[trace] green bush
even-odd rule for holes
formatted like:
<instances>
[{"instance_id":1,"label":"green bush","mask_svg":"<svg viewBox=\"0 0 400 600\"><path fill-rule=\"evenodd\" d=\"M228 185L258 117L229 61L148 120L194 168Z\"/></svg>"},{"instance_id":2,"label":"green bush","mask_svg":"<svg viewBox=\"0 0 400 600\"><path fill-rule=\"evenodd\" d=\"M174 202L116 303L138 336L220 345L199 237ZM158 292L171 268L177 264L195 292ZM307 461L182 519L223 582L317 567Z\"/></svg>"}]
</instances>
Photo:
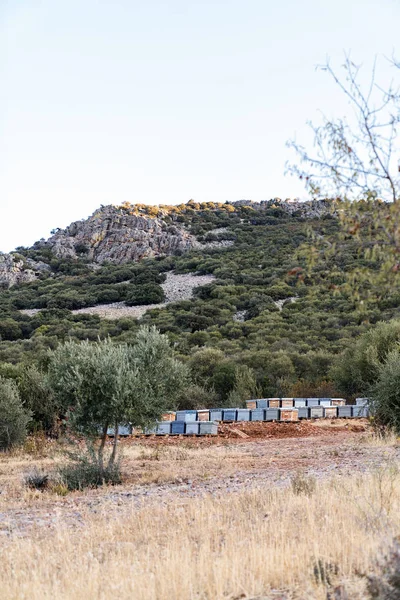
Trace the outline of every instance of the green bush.
<instances>
[{"instance_id":1,"label":"green bush","mask_svg":"<svg viewBox=\"0 0 400 600\"><path fill-rule=\"evenodd\" d=\"M69 453L69 462L58 469L58 474L61 482L69 491L82 490L86 488L95 488L105 484L117 485L121 483L120 462L116 461L104 467L100 464L97 453L93 445L88 443L86 451L82 451L77 453Z\"/></svg>"},{"instance_id":2,"label":"green bush","mask_svg":"<svg viewBox=\"0 0 400 600\"><path fill-rule=\"evenodd\" d=\"M127 295L126 300L126 305L131 306L153 304L157 304L162 302L165 298L164 292L160 285L153 283L148 283L135 287L135 289Z\"/></svg>"},{"instance_id":3,"label":"green bush","mask_svg":"<svg viewBox=\"0 0 400 600\"><path fill-rule=\"evenodd\" d=\"M389 353L385 361L379 368L377 381L372 387L370 396L371 410L377 424L389 427L400 433L400 350L397 348Z\"/></svg>"},{"instance_id":4,"label":"green bush","mask_svg":"<svg viewBox=\"0 0 400 600\"><path fill-rule=\"evenodd\" d=\"M31 421L31 415L23 406L17 387L14 381L0 377L0 450L7 450L23 443L26 437L28 423Z\"/></svg>"}]
</instances>

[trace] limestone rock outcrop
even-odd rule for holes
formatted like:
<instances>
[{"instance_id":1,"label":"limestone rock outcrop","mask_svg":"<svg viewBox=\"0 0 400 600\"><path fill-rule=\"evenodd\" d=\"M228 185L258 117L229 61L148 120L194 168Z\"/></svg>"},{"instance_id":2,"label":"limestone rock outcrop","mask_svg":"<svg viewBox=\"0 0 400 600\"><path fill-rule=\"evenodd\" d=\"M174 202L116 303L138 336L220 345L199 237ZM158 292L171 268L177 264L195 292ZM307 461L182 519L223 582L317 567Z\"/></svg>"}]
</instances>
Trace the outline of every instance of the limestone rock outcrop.
<instances>
[{"instance_id":1,"label":"limestone rock outcrop","mask_svg":"<svg viewBox=\"0 0 400 600\"><path fill-rule=\"evenodd\" d=\"M36 278L36 273L33 269L29 268L23 258L16 254L0 253L0 287L5 288L9 288L14 285L34 281Z\"/></svg>"},{"instance_id":2,"label":"limestone rock outcrop","mask_svg":"<svg viewBox=\"0 0 400 600\"><path fill-rule=\"evenodd\" d=\"M168 224L163 219L137 214L131 214L118 207L109 205L96 210L88 219L75 222L64 229L59 229L46 241L37 242L36 247L40 246L50 248L54 255L60 259L69 258L85 258L95 263L109 262L118 264L130 261L138 261L144 258L168 255L200 246L195 237L178 224Z\"/></svg>"}]
</instances>

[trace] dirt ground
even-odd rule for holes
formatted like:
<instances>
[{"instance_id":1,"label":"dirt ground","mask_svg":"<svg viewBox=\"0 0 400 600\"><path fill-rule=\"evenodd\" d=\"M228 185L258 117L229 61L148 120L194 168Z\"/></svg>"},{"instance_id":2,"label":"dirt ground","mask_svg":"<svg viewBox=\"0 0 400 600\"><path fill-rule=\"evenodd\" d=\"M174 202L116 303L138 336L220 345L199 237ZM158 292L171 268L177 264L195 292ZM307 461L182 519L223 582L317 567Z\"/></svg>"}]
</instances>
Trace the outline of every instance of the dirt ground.
<instances>
[{"instance_id":1,"label":"dirt ground","mask_svg":"<svg viewBox=\"0 0 400 600\"><path fill-rule=\"evenodd\" d=\"M50 473L60 459L55 448L44 453L42 458L26 455L0 459L0 536L24 535L33 527L47 532L60 525L80 527L91 514L105 511L110 515L138 509L148 504L166 505L170 502L186 502L191 498L209 496L214 497L250 489L289 486L294 475L299 473L319 479L329 477L344 477L356 474L362 475L380 467L400 460L400 440L380 440L373 436L367 421L361 420L285 423L238 423L221 425L220 435L213 437L151 436L125 439L121 443L124 484L60 496L50 490L42 492L29 490L23 484L24 475L35 467Z\"/></svg>"}]
</instances>

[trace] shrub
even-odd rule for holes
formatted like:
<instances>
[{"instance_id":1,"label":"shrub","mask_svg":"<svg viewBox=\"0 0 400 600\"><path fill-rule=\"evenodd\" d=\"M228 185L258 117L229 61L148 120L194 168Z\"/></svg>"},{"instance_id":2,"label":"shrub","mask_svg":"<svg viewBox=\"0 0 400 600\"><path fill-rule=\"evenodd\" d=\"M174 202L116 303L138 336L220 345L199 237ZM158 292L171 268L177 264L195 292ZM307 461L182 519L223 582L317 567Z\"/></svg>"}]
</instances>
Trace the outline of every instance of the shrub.
<instances>
[{"instance_id":1,"label":"shrub","mask_svg":"<svg viewBox=\"0 0 400 600\"><path fill-rule=\"evenodd\" d=\"M371 600L397 600L400 596L400 541L395 541L387 556L385 557L384 564L381 565L381 574L368 577L367 589Z\"/></svg>"},{"instance_id":2,"label":"shrub","mask_svg":"<svg viewBox=\"0 0 400 600\"><path fill-rule=\"evenodd\" d=\"M397 348L389 353L384 364L379 366L378 373L378 378L375 384L372 388L371 397L371 409L377 425L381 425L391 428L400 434L400 351Z\"/></svg>"},{"instance_id":3,"label":"shrub","mask_svg":"<svg viewBox=\"0 0 400 600\"><path fill-rule=\"evenodd\" d=\"M23 443L26 437L27 430L27 426L31 419L30 412L25 409L20 398L18 390L14 381L0 377L0 450L6 450Z\"/></svg>"},{"instance_id":4,"label":"shrub","mask_svg":"<svg viewBox=\"0 0 400 600\"><path fill-rule=\"evenodd\" d=\"M47 488L49 483L49 476L41 471L35 467L35 468L24 476L24 484L32 489L43 490Z\"/></svg>"},{"instance_id":5,"label":"shrub","mask_svg":"<svg viewBox=\"0 0 400 600\"><path fill-rule=\"evenodd\" d=\"M155 304L161 303L165 298L163 290L159 284L153 283L147 283L137 287L131 292L127 295L126 302L128 306Z\"/></svg>"},{"instance_id":6,"label":"shrub","mask_svg":"<svg viewBox=\"0 0 400 600\"><path fill-rule=\"evenodd\" d=\"M310 496L315 492L316 488L316 481L314 477L299 472L294 475L291 479L291 484L292 490L295 495L299 495L303 494L309 496Z\"/></svg>"},{"instance_id":7,"label":"shrub","mask_svg":"<svg viewBox=\"0 0 400 600\"><path fill-rule=\"evenodd\" d=\"M61 484L71 491L78 490L82 490L86 488L95 488L105 484L115 485L121 483L120 465L119 461L111 462L105 467L100 463L98 455L93 445L87 442L86 451L68 454L70 461L66 464L57 469Z\"/></svg>"}]
</instances>

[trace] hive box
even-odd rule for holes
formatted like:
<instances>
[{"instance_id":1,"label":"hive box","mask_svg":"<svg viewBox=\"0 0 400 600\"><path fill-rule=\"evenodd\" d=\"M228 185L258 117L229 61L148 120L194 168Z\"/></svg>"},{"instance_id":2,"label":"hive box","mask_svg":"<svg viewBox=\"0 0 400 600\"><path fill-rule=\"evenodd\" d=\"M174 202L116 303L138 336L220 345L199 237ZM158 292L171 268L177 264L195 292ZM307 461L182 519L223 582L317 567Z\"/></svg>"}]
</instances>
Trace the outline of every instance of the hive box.
<instances>
[{"instance_id":1,"label":"hive box","mask_svg":"<svg viewBox=\"0 0 400 600\"><path fill-rule=\"evenodd\" d=\"M368 406L362 405L353 405L352 408L352 416L355 417L361 418L365 418L369 416L369 411Z\"/></svg>"},{"instance_id":2,"label":"hive box","mask_svg":"<svg viewBox=\"0 0 400 600\"><path fill-rule=\"evenodd\" d=\"M187 422L186 425L186 432L185 430L186 435L198 435L199 433L200 422Z\"/></svg>"},{"instance_id":3,"label":"hive box","mask_svg":"<svg viewBox=\"0 0 400 600\"><path fill-rule=\"evenodd\" d=\"M319 401L319 405L321 406L328 407L332 406L332 400L329 398L320 398Z\"/></svg>"},{"instance_id":4,"label":"hive box","mask_svg":"<svg viewBox=\"0 0 400 600\"><path fill-rule=\"evenodd\" d=\"M197 413L197 420L200 421L209 421L210 419L210 411L208 410L198 410Z\"/></svg>"},{"instance_id":5,"label":"hive box","mask_svg":"<svg viewBox=\"0 0 400 600\"><path fill-rule=\"evenodd\" d=\"M220 409L211 409L210 412L210 420L215 421L222 421L223 419L223 411Z\"/></svg>"},{"instance_id":6,"label":"hive box","mask_svg":"<svg viewBox=\"0 0 400 600\"><path fill-rule=\"evenodd\" d=\"M267 408L266 411L266 418L265 416L266 421L280 420L279 419L279 408Z\"/></svg>"},{"instance_id":7,"label":"hive box","mask_svg":"<svg viewBox=\"0 0 400 600\"><path fill-rule=\"evenodd\" d=\"M268 407L268 403L267 399L260 399L256 401L256 408L261 409L265 409Z\"/></svg>"},{"instance_id":8,"label":"hive box","mask_svg":"<svg viewBox=\"0 0 400 600\"><path fill-rule=\"evenodd\" d=\"M250 401L246 401L246 405L249 410L256 409L257 407L257 401L255 400L248 400Z\"/></svg>"},{"instance_id":9,"label":"hive box","mask_svg":"<svg viewBox=\"0 0 400 600\"><path fill-rule=\"evenodd\" d=\"M176 415L175 412L170 411L165 413L162 416L162 421L173 421L176 419Z\"/></svg>"},{"instance_id":10,"label":"hive box","mask_svg":"<svg viewBox=\"0 0 400 600\"><path fill-rule=\"evenodd\" d=\"M268 408L279 408L280 406L280 399L274 398L272 398L268 400Z\"/></svg>"},{"instance_id":11,"label":"hive box","mask_svg":"<svg viewBox=\"0 0 400 600\"><path fill-rule=\"evenodd\" d=\"M237 421L249 421L250 419L250 410L246 409L237 409Z\"/></svg>"},{"instance_id":12,"label":"hive box","mask_svg":"<svg viewBox=\"0 0 400 600\"><path fill-rule=\"evenodd\" d=\"M282 398L280 402L281 407L284 408L291 408L294 406L294 402L293 398Z\"/></svg>"},{"instance_id":13,"label":"hive box","mask_svg":"<svg viewBox=\"0 0 400 600\"><path fill-rule=\"evenodd\" d=\"M236 421L237 412L236 409L224 409L223 412L223 421Z\"/></svg>"},{"instance_id":14,"label":"hive box","mask_svg":"<svg viewBox=\"0 0 400 600\"><path fill-rule=\"evenodd\" d=\"M369 401L369 398L356 398L356 405L359 406L364 406L368 405Z\"/></svg>"},{"instance_id":15,"label":"hive box","mask_svg":"<svg viewBox=\"0 0 400 600\"><path fill-rule=\"evenodd\" d=\"M310 409L308 407L304 406L305 407L300 407L296 410L298 410L298 418L301 419L308 419L309 417L309 411Z\"/></svg>"},{"instance_id":16,"label":"hive box","mask_svg":"<svg viewBox=\"0 0 400 600\"><path fill-rule=\"evenodd\" d=\"M319 398L307 398L307 406L310 407L319 406Z\"/></svg>"},{"instance_id":17,"label":"hive box","mask_svg":"<svg viewBox=\"0 0 400 600\"><path fill-rule=\"evenodd\" d=\"M218 432L218 425L216 422L210 421L208 422L200 422L199 425L199 431L200 435L216 435Z\"/></svg>"},{"instance_id":18,"label":"hive box","mask_svg":"<svg viewBox=\"0 0 400 600\"><path fill-rule=\"evenodd\" d=\"M126 437L132 434L132 426L128 424L124 425L118 425L118 436ZM107 433L108 436L110 436L114 437L115 433L115 428L111 427L112 428L108 428Z\"/></svg>"},{"instance_id":19,"label":"hive box","mask_svg":"<svg viewBox=\"0 0 400 600\"><path fill-rule=\"evenodd\" d=\"M324 416L324 407L322 406L311 406L310 409L310 418L323 418Z\"/></svg>"},{"instance_id":20,"label":"hive box","mask_svg":"<svg viewBox=\"0 0 400 600\"><path fill-rule=\"evenodd\" d=\"M325 418L336 418L338 413L338 407L334 406L328 406L326 407L325 408Z\"/></svg>"},{"instance_id":21,"label":"hive box","mask_svg":"<svg viewBox=\"0 0 400 600\"><path fill-rule=\"evenodd\" d=\"M186 410L184 411L177 411L176 414L176 421L195 422L197 419L197 411L195 410Z\"/></svg>"},{"instance_id":22,"label":"hive box","mask_svg":"<svg viewBox=\"0 0 400 600\"><path fill-rule=\"evenodd\" d=\"M279 420L282 421L298 421L298 409L292 408L281 408L279 411Z\"/></svg>"},{"instance_id":23,"label":"hive box","mask_svg":"<svg viewBox=\"0 0 400 600\"><path fill-rule=\"evenodd\" d=\"M345 399L339 398L331 398L332 406L344 406L346 404Z\"/></svg>"},{"instance_id":24,"label":"hive box","mask_svg":"<svg viewBox=\"0 0 400 600\"><path fill-rule=\"evenodd\" d=\"M165 421L157 423L156 435L165 435L170 434L171 430L171 422L169 421Z\"/></svg>"},{"instance_id":25,"label":"hive box","mask_svg":"<svg viewBox=\"0 0 400 600\"><path fill-rule=\"evenodd\" d=\"M294 406L295 408L306 407L307 402L306 399L302 398L296 398L298 399L294 399Z\"/></svg>"},{"instance_id":26,"label":"hive box","mask_svg":"<svg viewBox=\"0 0 400 600\"><path fill-rule=\"evenodd\" d=\"M175 421L171 422L171 434L173 435L184 434L185 432L185 422L183 421Z\"/></svg>"},{"instance_id":27,"label":"hive box","mask_svg":"<svg viewBox=\"0 0 400 600\"><path fill-rule=\"evenodd\" d=\"M253 421L264 421L265 419L265 409L259 408L255 409L250 411L250 420Z\"/></svg>"},{"instance_id":28,"label":"hive box","mask_svg":"<svg viewBox=\"0 0 400 600\"><path fill-rule=\"evenodd\" d=\"M344 418L348 418L352 417L352 407L348 405L344 405L346 406L338 406L338 417Z\"/></svg>"}]
</instances>

